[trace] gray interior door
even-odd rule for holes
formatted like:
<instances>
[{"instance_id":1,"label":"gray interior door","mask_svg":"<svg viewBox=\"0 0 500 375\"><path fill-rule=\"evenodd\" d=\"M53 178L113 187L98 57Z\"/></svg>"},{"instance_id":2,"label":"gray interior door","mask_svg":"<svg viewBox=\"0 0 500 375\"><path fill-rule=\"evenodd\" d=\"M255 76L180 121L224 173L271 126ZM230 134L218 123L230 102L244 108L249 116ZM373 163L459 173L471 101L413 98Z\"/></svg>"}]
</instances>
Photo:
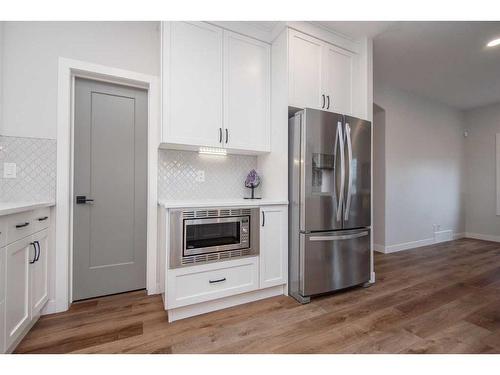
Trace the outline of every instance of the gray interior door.
<instances>
[{"instance_id":1,"label":"gray interior door","mask_svg":"<svg viewBox=\"0 0 500 375\"><path fill-rule=\"evenodd\" d=\"M337 160L343 156L341 152L343 148L342 136L343 116L339 114L307 108L304 112L302 124L302 144L301 157L303 161L301 174L303 179L303 187L301 187L301 200L303 216L300 229L304 232L342 229L342 208L338 201L342 202L342 198L339 193L339 179L336 171L341 163Z\"/></svg>"},{"instance_id":2,"label":"gray interior door","mask_svg":"<svg viewBox=\"0 0 500 375\"><path fill-rule=\"evenodd\" d=\"M74 169L74 180L73 263L73 300L81 299L145 288L146 284L146 226L147 192L147 92L140 89L76 78L75 85Z\"/></svg>"},{"instance_id":3,"label":"gray interior door","mask_svg":"<svg viewBox=\"0 0 500 375\"><path fill-rule=\"evenodd\" d=\"M367 227L371 225L371 123L367 121L345 115L345 125L344 132L345 142L344 146L345 150L345 180L344 229Z\"/></svg>"}]
</instances>

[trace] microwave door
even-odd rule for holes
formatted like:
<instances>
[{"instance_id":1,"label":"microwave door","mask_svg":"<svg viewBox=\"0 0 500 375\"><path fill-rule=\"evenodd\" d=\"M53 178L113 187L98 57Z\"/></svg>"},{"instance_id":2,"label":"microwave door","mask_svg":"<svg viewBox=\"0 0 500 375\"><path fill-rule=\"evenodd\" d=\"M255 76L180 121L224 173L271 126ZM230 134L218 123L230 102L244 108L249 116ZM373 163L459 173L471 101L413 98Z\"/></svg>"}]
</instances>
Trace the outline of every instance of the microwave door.
<instances>
[{"instance_id":1,"label":"microwave door","mask_svg":"<svg viewBox=\"0 0 500 375\"><path fill-rule=\"evenodd\" d=\"M343 115L306 108L302 117L301 138L302 179L301 200L303 216L300 228L302 232L324 231L342 229L342 217L341 212L342 208L343 192L341 188L341 172L340 168L342 155Z\"/></svg>"},{"instance_id":2,"label":"microwave door","mask_svg":"<svg viewBox=\"0 0 500 375\"><path fill-rule=\"evenodd\" d=\"M187 256L245 248L249 247L248 231L249 221L249 217L237 217L233 218L190 219L185 221L184 228L184 236L183 255Z\"/></svg>"}]
</instances>

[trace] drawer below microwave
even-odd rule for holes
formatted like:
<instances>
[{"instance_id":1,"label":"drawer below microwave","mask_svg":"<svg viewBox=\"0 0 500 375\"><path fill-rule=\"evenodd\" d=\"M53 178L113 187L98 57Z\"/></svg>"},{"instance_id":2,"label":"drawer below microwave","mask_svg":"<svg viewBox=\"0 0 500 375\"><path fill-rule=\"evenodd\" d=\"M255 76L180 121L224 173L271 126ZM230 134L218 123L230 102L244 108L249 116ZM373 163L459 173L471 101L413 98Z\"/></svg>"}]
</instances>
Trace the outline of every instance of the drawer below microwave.
<instances>
[{"instance_id":1,"label":"drawer below microwave","mask_svg":"<svg viewBox=\"0 0 500 375\"><path fill-rule=\"evenodd\" d=\"M250 257L241 259L211 264L202 265L171 270L168 271L167 290L167 309L170 309L226 297L255 290L258 288L259 279L258 274L258 257Z\"/></svg>"}]
</instances>

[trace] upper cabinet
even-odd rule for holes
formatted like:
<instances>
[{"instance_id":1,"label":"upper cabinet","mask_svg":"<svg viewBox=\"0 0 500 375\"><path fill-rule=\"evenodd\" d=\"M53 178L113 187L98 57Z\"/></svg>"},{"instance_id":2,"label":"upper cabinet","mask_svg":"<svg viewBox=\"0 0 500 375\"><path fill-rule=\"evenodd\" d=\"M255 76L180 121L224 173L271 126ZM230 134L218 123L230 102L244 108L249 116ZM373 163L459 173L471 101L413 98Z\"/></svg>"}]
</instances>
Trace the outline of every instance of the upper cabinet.
<instances>
[{"instance_id":1,"label":"upper cabinet","mask_svg":"<svg viewBox=\"0 0 500 375\"><path fill-rule=\"evenodd\" d=\"M300 107L323 108L325 99L322 93L322 78L321 74L322 60L322 43L314 38L308 36L299 32L291 31L289 38L289 99L290 105Z\"/></svg>"},{"instance_id":2,"label":"upper cabinet","mask_svg":"<svg viewBox=\"0 0 500 375\"><path fill-rule=\"evenodd\" d=\"M322 91L326 98L325 110L334 112L352 115L352 97L353 75L353 55L331 45L325 44L323 49L322 82Z\"/></svg>"},{"instance_id":3,"label":"upper cabinet","mask_svg":"<svg viewBox=\"0 0 500 375\"><path fill-rule=\"evenodd\" d=\"M174 148L195 149L200 146L223 147L230 151L256 153L270 151L270 45L223 29L205 22L164 22L162 36L162 80L163 106L162 143Z\"/></svg>"},{"instance_id":4,"label":"upper cabinet","mask_svg":"<svg viewBox=\"0 0 500 375\"><path fill-rule=\"evenodd\" d=\"M307 107L352 115L353 67L355 54L294 30L290 30L289 35L289 102L291 106L303 108Z\"/></svg>"},{"instance_id":5,"label":"upper cabinet","mask_svg":"<svg viewBox=\"0 0 500 375\"><path fill-rule=\"evenodd\" d=\"M270 150L270 45L229 31L224 31L224 126L227 136L225 147L241 150L251 150L265 152Z\"/></svg>"},{"instance_id":6,"label":"upper cabinet","mask_svg":"<svg viewBox=\"0 0 500 375\"><path fill-rule=\"evenodd\" d=\"M163 74L162 78L163 124L162 142L182 145L205 146L220 146L222 138L223 109L222 105L223 99L222 85L223 73L223 33L220 28L201 22L165 22L163 26Z\"/></svg>"}]
</instances>

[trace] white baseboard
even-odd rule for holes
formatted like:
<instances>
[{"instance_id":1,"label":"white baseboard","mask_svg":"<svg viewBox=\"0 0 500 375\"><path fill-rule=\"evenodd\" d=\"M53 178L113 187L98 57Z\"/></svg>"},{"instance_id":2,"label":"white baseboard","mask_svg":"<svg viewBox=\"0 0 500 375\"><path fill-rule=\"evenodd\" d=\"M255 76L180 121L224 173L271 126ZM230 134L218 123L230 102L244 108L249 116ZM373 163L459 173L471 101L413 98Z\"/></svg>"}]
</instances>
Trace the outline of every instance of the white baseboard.
<instances>
[{"instance_id":1,"label":"white baseboard","mask_svg":"<svg viewBox=\"0 0 500 375\"><path fill-rule=\"evenodd\" d=\"M284 285L281 285L273 287L267 288L219 299L190 305L168 310L168 320L171 322L182 319L214 311L219 310L238 305L259 300L284 294Z\"/></svg>"},{"instance_id":2,"label":"white baseboard","mask_svg":"<svg viewBox=\"0 0 500 375\"><path fill-rule=\"evenodd\" d=\"M402 243L386 246L374 244L374 250L385 254L408 250L420 247L426 246L458 239L468 237L468 233L450 233L451 231L447 230L445 231L436 232L433 238L426 239ZM498 238L498 242L500 242L500 235Z\"/></svg>"},{"instance_id":3,"label":"white baseboard","mask_svg":"<svg viewBox=\"0 0 500 375\"><path fill-rule=\"evenodd\" d=\"M466 232L465 234L465 238L479 239L482 240L496 242L500 242L500 236L496 235L491 235L475 233Z\"/></svg>"},{"instance_id":4,"label":"white baseboard","mask_svg":"<svg viewBox=\"0 0 500 375\"><path fill-rule=\"evenodd\" d=\"M57 311L57 305L55 299L50 299L45 306L41 311L41 315L53 314L60 311Z\"/></svg>"},{"instance_id":5,"label":"white baseboard","mask_svg":"<svg viewBox=\"0 0 500 375\"><path fill-rule=\"evenodd\" d=\"M407 250L434 244L434 238L429 238L427 239L426 239L414 241L403 243L391 245L385 247L385 254L392 253Z\"/></svg>"}]
</instances>

